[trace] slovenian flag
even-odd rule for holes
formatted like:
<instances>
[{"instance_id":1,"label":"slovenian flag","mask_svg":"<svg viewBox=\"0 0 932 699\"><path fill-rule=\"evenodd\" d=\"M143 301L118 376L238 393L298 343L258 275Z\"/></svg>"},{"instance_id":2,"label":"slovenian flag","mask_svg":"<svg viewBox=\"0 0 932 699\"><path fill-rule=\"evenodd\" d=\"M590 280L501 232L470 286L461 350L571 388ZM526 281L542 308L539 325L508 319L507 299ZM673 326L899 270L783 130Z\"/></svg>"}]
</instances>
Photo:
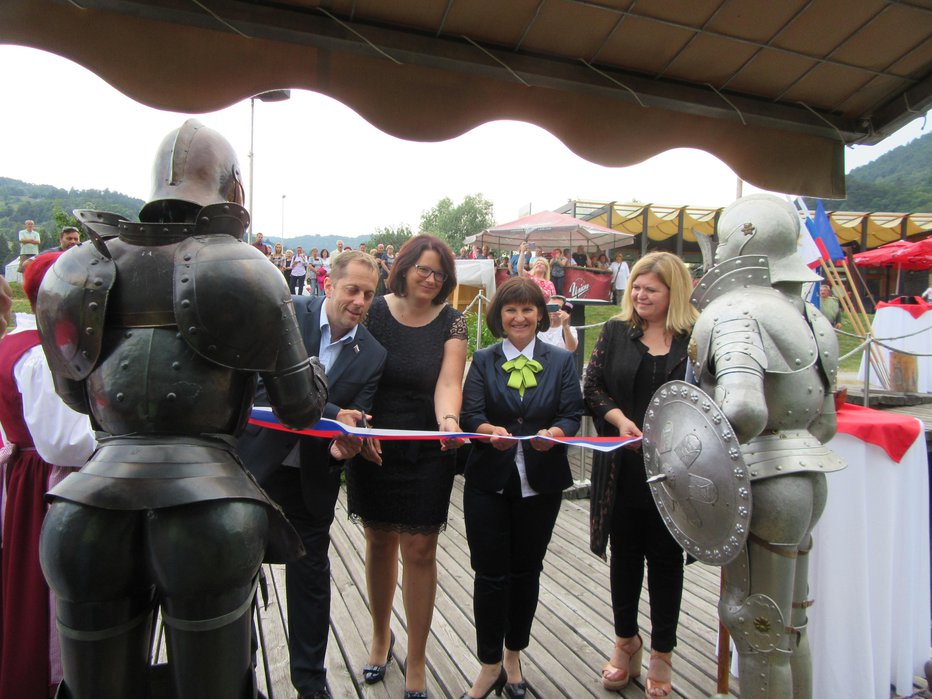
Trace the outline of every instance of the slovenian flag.
<instances>
[{"instance_id":1,"label":"slovenian flag","mask_svg":"<svg viewBox=\"0 0 932 699\"><path fill-rule=\"evenodd\" d=\"M845 258L845 254L834 232L821 199L816 202L817 204L814 218L807 218L805 222L810 234L818 249L823 260L837 261Z\"/></svg>"}]
</instances>

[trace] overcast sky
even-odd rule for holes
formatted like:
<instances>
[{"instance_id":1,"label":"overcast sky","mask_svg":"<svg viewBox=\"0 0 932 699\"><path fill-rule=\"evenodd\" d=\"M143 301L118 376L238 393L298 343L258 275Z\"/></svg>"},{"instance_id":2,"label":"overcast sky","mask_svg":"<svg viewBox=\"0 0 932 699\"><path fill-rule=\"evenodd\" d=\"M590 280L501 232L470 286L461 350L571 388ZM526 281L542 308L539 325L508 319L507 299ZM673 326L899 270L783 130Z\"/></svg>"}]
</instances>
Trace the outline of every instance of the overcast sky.
<instances>
[{"instance_id":1,"label":"overcast sky","mask_svg":"<svg viewBox=\"0 0 932 699\"><path fill-rule=\"evenodd\" d=\"M255 104L254 231L280 236L283 217L286 237L309 234L368 235L377 227L407 224L417 231L421 214L447 195L457 204L467 195L481 193L494 204L496 223L512 221L528 206L534 212L558 207L570 199L649 202L666 205L725 206L735 198L737 179L729 167L710 154L692 149L674 149L630 168L607 168L592 164L571 153L558 139L536 126L518 122L492 122L454 140L438 143L415 143L390 137L332 98L296 89L288 102ZM162 137L190 116L144 107L118 92L91 72L63 58L39 50L0 45L0 94L4 96L0 119L0 176L65 188L111 189L145 200L149 198L151 163ZM247 184L250 128L249 99L221 111L193 116L225 135L237 151ZM879 145L846 148L846 172L925 133L921 117ZM758 190L746 184L744 193Z\"/></svg>"}]
</instances>

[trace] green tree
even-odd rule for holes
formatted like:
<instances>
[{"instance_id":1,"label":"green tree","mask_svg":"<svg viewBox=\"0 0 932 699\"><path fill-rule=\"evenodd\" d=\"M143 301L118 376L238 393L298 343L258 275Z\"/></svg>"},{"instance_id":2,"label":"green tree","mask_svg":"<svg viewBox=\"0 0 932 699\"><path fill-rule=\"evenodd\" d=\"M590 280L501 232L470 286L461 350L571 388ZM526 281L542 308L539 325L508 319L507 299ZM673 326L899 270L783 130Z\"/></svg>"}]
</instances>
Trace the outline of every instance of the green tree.
<instances>
[{"instance_id":1,"label":"green tree","mask_svg":"<svg viewBox=\"0 0 932 699\"><path fill-rule=\"evenodd\" d=\"M455 206L449 197L444 197L431 209L423 213L421 219L421 230L432 233L445 240L455 252L463 246L465 237L479 232L494 225L493 204L480 193L466 196L461 204Z\"/></svg>"},{"instance_id":2,"label":"green tree","mask_svg":"<svg viewBox=\"0 0 932 699\"><path fill-rule=\"evenodd\" d=\"M413 234L408 224L401 224L394 227L389 226L383 227L377 227L375 232L370 239L367 245L371 251L380 243L386 245L393 245L396 251L410 238Z\"/></svg>"},{"instance_id":3,"label":"green tree","mask_svg":"<svg viewBox=\"0 0 932 699\"><path fill-rule=\"evenodd\" d=\"M42 237L43 241L43 248L53 247L58 245L61 231L65 226L72 226L76 228L80 231L81 227L76 217L70 214L65 213L59 201L55 201L53 204L52 214L55 230L48 234L43 233ZM46 243L46 237L52 238L50 242Z\"/></svg>"}]
</instances>

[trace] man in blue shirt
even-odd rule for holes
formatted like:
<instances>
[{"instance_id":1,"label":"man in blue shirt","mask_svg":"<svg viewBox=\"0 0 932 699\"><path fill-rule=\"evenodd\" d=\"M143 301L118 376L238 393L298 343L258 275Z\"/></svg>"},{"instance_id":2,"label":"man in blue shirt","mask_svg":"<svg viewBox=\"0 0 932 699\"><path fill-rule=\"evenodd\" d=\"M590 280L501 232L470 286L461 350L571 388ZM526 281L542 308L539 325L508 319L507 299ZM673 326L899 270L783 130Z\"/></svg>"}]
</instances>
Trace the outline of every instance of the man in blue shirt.
<instances>
[{"instance_id":1,"label":"man in blue shirt","mask_svg":"<svg viewBox=\"0 0 932 699\"><path fill-rule=\"evenodd\" d=\"M348 435L332 441L249 425L238 443L242 461L281 508L300 535L307 552L305 557L286 565L286 582L291 679L301 699L331 699L326 680L325 658L329 628L330 596L329 531L339 490L343 461L360 452L361 440ZM324 283L325 297L293 296L297 320L308 354L317 355L327 374L329 397L322 416L355 426L366 419L388 354L360 323L368 311L378 283L377 261L365 252L345 250L336 258ZM255 403L260 404L261 386Z\"/></svg>"}]
</instances>

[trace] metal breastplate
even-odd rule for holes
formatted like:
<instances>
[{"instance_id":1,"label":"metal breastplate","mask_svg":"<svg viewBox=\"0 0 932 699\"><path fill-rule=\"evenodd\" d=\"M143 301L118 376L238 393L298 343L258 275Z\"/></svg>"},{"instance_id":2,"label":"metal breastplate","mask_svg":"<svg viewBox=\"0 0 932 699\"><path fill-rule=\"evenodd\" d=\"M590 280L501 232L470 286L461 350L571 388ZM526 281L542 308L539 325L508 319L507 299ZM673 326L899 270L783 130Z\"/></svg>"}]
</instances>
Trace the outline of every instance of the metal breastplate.
<instances>
[{"instance_id":1,"label":"metal breastplate","mask_svg":"<svg viewBox=\"0 0 932 699\"><path fill-rule=\"evenodd\" d=\"M104 358L86 380L92 415L103 430L111 434L156 433L182 434L219 433L234 434L246 423L248 406L255 387L255 374L235 371L206 361L188 345L175 327L144 328L140 327L113 327L104 336Z\"/></svg>"},{"instance_id":2,"label":"metal breastplate","mask_svg":"<svg viewBox=\"0 0 932 699\"><path fill-rule=\"evenodd\" d=\"M752 480L807 471L824 473L844 468L844 462L822 444L807 429L821 414L826 393L833 390L837 364L837 345L830 327L827 331L807 310L802 312L779 292L771 288L751 286L726 292L709 302L694 330L692 352L696 359L701 385L705 391L714 392L716 377L709 360L720 351L716 344L728 341L729 334L719 334L720 329L744 319L752 321L754 332L758 333L760 352L756 359L764 370L764 392L762 398L766 403L768 417L766 430L740 447ZM741 351L741 343L732 341L736 351Z\"/></svg>"},{"instance_id":3,"label":"metal breastplate","mask_svg":"<svg viewBox=\"0 0 932 699\"><path fill-rule=\"evenodd\" d=\"M246 423L248 403L256 382L253 374L234 371L203 358L185 341L176 324L173 300L173 261L179 242L145 246L121 240L108 243L117 271L117 281L110 293L100 359L86 379L91 414L102 429L110 434L159 433L176 434L233 433Z\"/></svg>"}]
</instances>

